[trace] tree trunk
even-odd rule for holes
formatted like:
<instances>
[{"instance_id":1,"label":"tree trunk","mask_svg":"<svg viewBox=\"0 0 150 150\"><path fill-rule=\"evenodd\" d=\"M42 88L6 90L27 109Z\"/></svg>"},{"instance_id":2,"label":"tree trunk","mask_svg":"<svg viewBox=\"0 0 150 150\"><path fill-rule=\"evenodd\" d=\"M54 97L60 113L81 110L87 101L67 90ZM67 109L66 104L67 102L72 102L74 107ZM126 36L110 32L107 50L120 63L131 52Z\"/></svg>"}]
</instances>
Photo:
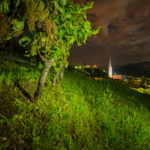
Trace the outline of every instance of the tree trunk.
<instances>
[{"instance_id":1,"label":"tree trunk","mask_svg":"<svg viewBox=\"0 0 150 150\"><path fill-rule=\"evenodd\" d=\"M44 89L46 79L49 72L49 70L54 61L54 59L47 59L46 61L45 59L44 66L44 67L39 80L38 82L38 86L36 92L35 93L35 97L34 97L36 100L41 98L41 96L43 92L43 87Z\"/></svg>"},{"instance_id":2,"label":"tree trunk","mask_svg":"<svg viewBox=\"0 0 150 150\"><path fill-rule=\"evenodd\" d=\"M57 72L53 80L53 86L55 86L57 82L58 84L59 80L60 72L62 70L57 71Z\"/></svg>"},{"instance_id":3,"label":"tree trunk","mask_svg":"<svg viewBox=\"0 0 150 150\"><path fill-rule=\"evenodd\" d=\"M63 65L60 72L60 78L61 80L64 76L65 65Z\"/></svg>"},{"instance_id":4,"label":"tree trunk","mask_svg":"<svg viewBox=\"0 0 150 150\"><path fill-rule=\"evenodd\" d=\"M63 65L61 69L57 72L53 80L53 86L57 85L55 84L59 82L59 80L63 78L64 74L64 72L65 66Z\"/></svg>"}]
</instances>

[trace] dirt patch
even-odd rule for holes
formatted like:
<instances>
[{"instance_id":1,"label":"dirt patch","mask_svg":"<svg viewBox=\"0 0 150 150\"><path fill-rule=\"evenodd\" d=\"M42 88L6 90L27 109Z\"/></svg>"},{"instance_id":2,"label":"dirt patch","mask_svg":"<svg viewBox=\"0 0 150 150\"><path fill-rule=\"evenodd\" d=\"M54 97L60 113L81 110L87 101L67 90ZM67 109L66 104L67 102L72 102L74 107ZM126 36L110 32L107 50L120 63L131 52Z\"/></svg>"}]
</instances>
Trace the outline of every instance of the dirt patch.
<instances>
[{"instance_id":1,"label":"dirt patch","mask_svg":"<svg viewBox=\"0 0 150 150\"><path fill-rule=\"evenodd\" d=\"M22 80L24 81L18 82L18 88L23 92L21 93L25 93L23 94L29 98L29 99L33 100L34 98L34 94L37 88L37 83L35 82L29 82L26 80Z\"/></svg>"},{"instance_id":2,"label":"dirt patch","mask_svg":"<svg viewBox=\"0 0 150 150\"><path fill-rule=\"evenodd\" d=\"M12 118L10 117L14 116L12 115L16 113L16 106L15 108L13 101L14 103L15 97L17 97L18 93L14 92L14 90L12 89L13 88L5 85L3 85L0 90L0 114L8 118Z\"/></svg>"},{"instance_id":3,"label":"dirt patch","mask_svg":"<svg viewBox=\"0 0 150 150\"><path fill-rule=\"evenodd\" d=\"M36 89L37 85L35 82L31 82L23 81L23 82L15 84L14 86L12 85L2 85L2 87L0 89L0 113L2 117L2 115L5 116L7 118L11 118L13 115L17 113L17 109L15 105L14 104L15 99L18 99L24 101L28 101L32 100L33 102L34 93ZM0 118L1 120L1 116Z\"/></svg>"},{"instance_id":4,"label":"dirt patch","mask_svg":"<svg viewBox=\"0 0 150 150\"><path fill-rule=\"evenodd\" d=\"M27 82L18 83L19 86L16 86L16 84L12 85L4 85L4 83L0 89L0 120L1 120L0 127L0 145L2 144L3 147L6 147L6 149L30 149L29 147L31 146L32 138L32 132L28 131L30 129L23 128L23 127L18 120L18 122L10 122L13 120L11 120L15 114L19 114L18 110L14 103L16 99L18 99L26 103L30 101L30 97L32 98L34 94L36 87L36 83L30 83L26 81ZM4 119L3 122L1 119ZM6 119L3 118L8 118Z\"/></svg>"}]
</instances>

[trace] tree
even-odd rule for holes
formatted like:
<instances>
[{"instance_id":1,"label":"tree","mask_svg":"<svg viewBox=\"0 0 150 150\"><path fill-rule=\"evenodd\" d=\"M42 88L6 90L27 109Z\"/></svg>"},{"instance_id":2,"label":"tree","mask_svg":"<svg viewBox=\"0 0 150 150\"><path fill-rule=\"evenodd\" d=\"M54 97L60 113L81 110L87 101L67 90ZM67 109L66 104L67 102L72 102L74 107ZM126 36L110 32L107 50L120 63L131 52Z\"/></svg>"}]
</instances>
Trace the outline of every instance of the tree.
<instances>
[{"instance_id":1,"label":"tree","mask_svg":"<svg viewBox=\"0 0 150 150\"><path fill-rule=\"evenodd\" d=\"M92 31L91 24L87 19L87 15L86 13L88 9L92 8L94 2L90 2L85 5L74 4L72 0L13 0L15 1L7 0L3 0L0 3L0 19L2 23L0 29L0 41L4 41L21 35L19 42L19 44L26 48L26 56L31 57L29 56L34 56L39 55L44 64L43 70L40 77L37 90L35 93L35 99L39 99L41 97L45 82L49 71L52 66L55 66L56 74L54 78L54 83L60 79L58 78L63 76L63 71L67 64L67 59L69 55L69 51L72 46L76 41L79 46L83 43L85 44L88 37L99 32L99 29L93 30ZM23 33L23 31L29 31L28 35Z\"/></svg>"}]
</instances>

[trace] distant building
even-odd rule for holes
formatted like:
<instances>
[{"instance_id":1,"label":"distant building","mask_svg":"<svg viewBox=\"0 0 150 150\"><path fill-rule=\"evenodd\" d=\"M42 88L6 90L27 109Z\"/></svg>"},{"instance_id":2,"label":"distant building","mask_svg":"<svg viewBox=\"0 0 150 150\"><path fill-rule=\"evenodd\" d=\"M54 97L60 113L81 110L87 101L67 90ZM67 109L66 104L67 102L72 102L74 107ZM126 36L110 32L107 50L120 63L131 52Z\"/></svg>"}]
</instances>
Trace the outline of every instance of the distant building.
<instances>
[{"instance_id":1,"label":"distant building","mask_svg":"<svg viewBox=\"0 0 150 150\"><path fill-rule=\"evenodd\" d=\"M123 79L122 75L113 75L113 71L111 61L111 59L109 59L108 73L108 77L116 80L122 80Z\"/></svg>"},{"instance_id":2,"label":"distant building","mask_svg":"<svg viewBox=\"0 0 150 150\"><path fill-rule=\"evenodd\" d=\"M84 68L90 68L90 65L85 65Z\"/></svg>"},{"instance_id":3,"label":"distant building","mask_svg":"<svg viewBox=\"0 0 150 150\"><path fill-rule=\"evenodd\" d=\"M123 80L122 75L112 75L112 78L115 79L122 80L122 78Z\"/></svg>"},{"instance_id":4,"label":"distant building","mask_svg":"<svg viewBox=\"0 0 150 150\"><path fill-rule=\"evenodd\" d=\"M98 69L98 67L95 63L92 67L92 68L97 69Z\"/></svg>"}]
</instances>

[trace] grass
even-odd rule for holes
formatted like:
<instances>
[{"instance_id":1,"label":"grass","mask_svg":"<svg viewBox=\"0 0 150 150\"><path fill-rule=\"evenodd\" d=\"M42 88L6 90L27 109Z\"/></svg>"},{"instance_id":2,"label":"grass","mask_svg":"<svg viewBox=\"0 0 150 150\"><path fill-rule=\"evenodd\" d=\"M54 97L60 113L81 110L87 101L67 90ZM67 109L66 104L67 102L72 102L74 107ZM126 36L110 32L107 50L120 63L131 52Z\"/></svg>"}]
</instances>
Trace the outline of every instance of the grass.
<instances>
[{"instance_id":1,"label":"grass","mask_svg":"<svg viewBox=\"0 0 150 150\"><path fill-rule=\"evenodd\" d=\"M16 81L24 79L31 81L35 81L37 82L39 75L40 74L39 71L30 67L20 66L14 63L11 63L7 61L3 62L2 61L0 68L1 69L0 72L0 85L1 87L4 82L7 85L14 84Z\"/></svg>"},{"instance_id":2,"label":"grass","mask_svg":"<svg viewBox=\"0 0 150 150\"><path fill-rule=\"evenodd\" d=\"M45 87L43 97L37 101L30 101L27 97L23 96L22 91L13 84L15 80L21 80L26 81L19 84L24 87L25 83L29 85L26 90L31 88L35 91L35 88L32 88L33 84L33 82L37 82L39 75L38 71L29 68L16 66L16 69L12 68L16 65L13 64L8 69L6 63L0 75L1 86L0 93L0 104L3 100L3 109L9 109L11 112L2 111L2 105L0 105L0 129L1 127L0 136L0 149L4 150L7 149L13 149L58 150L128 150L146 150L150 149L150 96L148 95L139 93L130 89L127 84L120 81L115 81L110 79L106 79L98 81L91 79L83 74L75 71L70 72L66 70L64 79L52 89L50 86L50 81L48 78L46 89ZM10 96L6 97L5 93L10 93Z\"/></svg>"}]
</instances>

